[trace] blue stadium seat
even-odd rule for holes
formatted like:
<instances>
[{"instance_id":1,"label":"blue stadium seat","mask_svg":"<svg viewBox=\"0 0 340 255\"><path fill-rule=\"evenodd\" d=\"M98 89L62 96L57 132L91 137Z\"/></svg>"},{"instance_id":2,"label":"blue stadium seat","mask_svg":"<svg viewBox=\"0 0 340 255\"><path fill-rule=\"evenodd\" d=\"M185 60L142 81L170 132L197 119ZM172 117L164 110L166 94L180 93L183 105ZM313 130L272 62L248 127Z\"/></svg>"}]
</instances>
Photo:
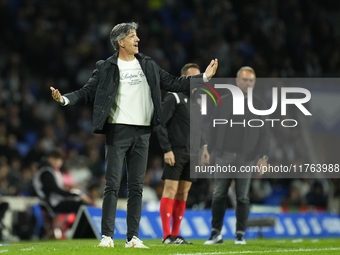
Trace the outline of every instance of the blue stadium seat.
<instances>
[{"instance_id":1,"label":"blue stadium seat","mask_svg":"<svg viewBox=\"0 0 340 255\"><path fill-rule=\"evenodd\" d=\"M36 133L32 131L28 131L30 132L26 132L25 135L25 141L31 146L29 147L33 147L36 143L38 138Z\"/></svg>"},{"instance_id":2,"label":"blue stadium seat","mask_svg":"<svg viewBox=\"0 0 340 255\"><path fill-rule=\"evenodd\" d=\"M283 198L288 192L287 188L281 187L273 187L273 189L271 195L266 198L264 202L267 205L280 205L281 201Z\"/></svg>"},{"instance_id":3,"label":"blue stadium seat","mask_svg":"<svg viewBox=\"0 0 340 255\"><path fill-rule=\"evenodd\" d=\"M25 157L29 151L30 151L31 147L28 143L22 142L17 142L16 147L20 155L20 156Z\"/></svg>"}]
</instances>

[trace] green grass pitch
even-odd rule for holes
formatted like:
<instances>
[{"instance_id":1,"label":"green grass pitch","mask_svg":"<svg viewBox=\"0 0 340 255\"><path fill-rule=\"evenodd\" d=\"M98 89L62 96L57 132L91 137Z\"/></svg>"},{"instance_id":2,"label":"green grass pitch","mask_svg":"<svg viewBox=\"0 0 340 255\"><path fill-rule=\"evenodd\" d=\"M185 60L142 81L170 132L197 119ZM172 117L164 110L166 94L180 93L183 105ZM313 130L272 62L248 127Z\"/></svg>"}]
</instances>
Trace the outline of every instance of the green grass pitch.
<instances>
[{"instance_id":1,"label":"green grass pitch","mask_svg":"<svg viewBox=\"0 0 340 255\"><path fill-rule=\"evenodd\" d=\"M218 255L229 254L286 254L316 254L320 255L327 254L340 254L340 239L267 239L247 240L247 245L235 245L232 240L224 240L224 244L214 245L203 245L205 240L191 240L195 245L163 245L160 240L144 240L144 244L150 247L150 249L146 249L124 248L124 240L115 240L115 248L108 248L96 247L100 241L93 239L78 239L71 240L36 242L23 242L6 246L0 246L0 255L19 254L50 255L54 254L73 255L84 255L89 254L93 255L102 254L153 254L157 255L166 254L179 255L183 254L202 255L214 254Z\"/></svg>"}]
</instances>

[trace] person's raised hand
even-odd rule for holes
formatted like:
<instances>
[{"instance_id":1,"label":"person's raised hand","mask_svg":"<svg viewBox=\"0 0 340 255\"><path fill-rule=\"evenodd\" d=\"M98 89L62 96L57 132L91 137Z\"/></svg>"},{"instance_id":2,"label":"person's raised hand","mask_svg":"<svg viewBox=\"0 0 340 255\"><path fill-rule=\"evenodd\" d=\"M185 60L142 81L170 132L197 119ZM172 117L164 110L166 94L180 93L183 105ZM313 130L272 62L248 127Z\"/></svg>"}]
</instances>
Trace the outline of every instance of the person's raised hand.
<instances>
[{"instance_id":1,"label":"person's raised hand","mask_svg":"<svg viewBox=\"0 0 340 255\"><path fill-rule=\"evenodd\" d=\"M212 60L206 69L205 72L206 77L209 78L213 77L215 75L218 65L218 60L216 59L214 60Z\"/></svg>"},{"instance_id":2,"label":"person's raised hand","mask_svg":"<svg viewBox=\"0 0 340 255\"><path fill-rule=\"evenodd\" d=\"M63 103L63 99L59 91L57 91L59 90L52 87L50 87L50 88L52 92L52 96L54 100L60 103Z\"/></svg>"}]
</instances>

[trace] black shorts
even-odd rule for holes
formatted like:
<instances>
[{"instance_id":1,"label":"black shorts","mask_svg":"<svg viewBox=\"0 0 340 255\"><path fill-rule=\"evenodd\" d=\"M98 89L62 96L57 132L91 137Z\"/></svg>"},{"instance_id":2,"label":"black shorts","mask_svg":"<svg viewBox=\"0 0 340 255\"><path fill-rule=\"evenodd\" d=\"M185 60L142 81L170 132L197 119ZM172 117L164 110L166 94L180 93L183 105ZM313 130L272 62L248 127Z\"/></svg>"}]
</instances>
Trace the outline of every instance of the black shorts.
<instances>
[{"instance_id":1,"label":"black shorts","mask_svg":"<svg viewBox=\"0 0 340 255\"><path fill-rule=\"evenodd\" d=\"M175 162L174 166L170 166L169 164L165 163L164 171L162 176L162 180L175 180L177 181L182 180L190 182L194 182L197 180L193 178L190 178L190 156L178 155L175 154ZM192 156L191 158L191 162L193 160ZM197 160L197 157L195 157L195 160Z\"/></svg>"}]
</instances>

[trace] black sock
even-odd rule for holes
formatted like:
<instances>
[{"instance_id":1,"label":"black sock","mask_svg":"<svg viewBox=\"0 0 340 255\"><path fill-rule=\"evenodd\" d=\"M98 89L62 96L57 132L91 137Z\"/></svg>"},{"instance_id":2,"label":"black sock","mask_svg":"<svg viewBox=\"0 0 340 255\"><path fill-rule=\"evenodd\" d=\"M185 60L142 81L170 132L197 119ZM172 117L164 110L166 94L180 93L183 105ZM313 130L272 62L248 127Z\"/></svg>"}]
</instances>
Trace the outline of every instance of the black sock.
<instances>
[{"instance_id":1,"label":"black sock","mask_svg":"<svg viewBox=\"0 0 340 255\"><path fill-rule=\"evenodd\" d=\"M127 242L130 242L132 239L133 238L127 238Z\"/></svg>"}]
</instances>

